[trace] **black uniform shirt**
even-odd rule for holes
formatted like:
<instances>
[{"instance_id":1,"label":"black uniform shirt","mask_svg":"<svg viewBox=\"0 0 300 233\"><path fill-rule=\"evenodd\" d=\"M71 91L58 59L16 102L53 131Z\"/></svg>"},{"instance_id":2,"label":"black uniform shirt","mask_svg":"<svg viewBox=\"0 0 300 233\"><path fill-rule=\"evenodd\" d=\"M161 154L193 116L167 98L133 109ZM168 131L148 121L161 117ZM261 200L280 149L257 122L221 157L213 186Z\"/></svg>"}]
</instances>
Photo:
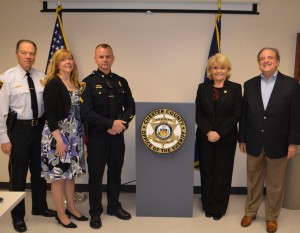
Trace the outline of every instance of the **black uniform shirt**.
<instances>
[{"instance_id":1,"label":"black uniform shirt","mask_svg":"<svg viewBox=\"0 0 300 233\"><path fill-rule=\"evenodd\" d=\"M94 127L99 128L106 130L112 128L114 120L119 119L127 122L128 123L132 120L135 114L135 102L132 96L127 80L113 73L105 74L101 71L97 70L83 80L81 84L81 95L80 102L81 116L84 122L88 122L90 128ZM114 117L111 116L110 108L111 108L110 104L112 103L109 98L112 94L114 99L115 106L112 107L115 109L116 116Z\"/></svg>"}]
</instances>

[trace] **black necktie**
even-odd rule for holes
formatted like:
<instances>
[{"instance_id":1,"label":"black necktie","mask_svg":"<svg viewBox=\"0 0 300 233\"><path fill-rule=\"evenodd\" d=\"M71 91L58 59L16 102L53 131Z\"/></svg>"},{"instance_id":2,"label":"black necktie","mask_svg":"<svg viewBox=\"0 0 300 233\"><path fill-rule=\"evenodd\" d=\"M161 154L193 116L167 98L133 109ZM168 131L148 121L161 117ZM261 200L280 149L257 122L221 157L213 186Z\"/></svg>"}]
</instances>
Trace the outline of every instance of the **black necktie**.
<instances>
[{"instance_id":1,"label":"black necktie","mask_svg":"<svg viewBox=\"0 0 300 233\"><path fill-rule=\"evenodd\" d=\"M31 98L31 106L33 113L33 119L37 119L38 117L38 106L36 93L34 84L29 72L27 72L26 75L28 77L27 79L29 87Z\"/></svg>"},{"instance_id":2,"label":"black necktie","mask_svg":"<svg viewBox=\"0 0 300 233\"><path fill-rule=\"evenodd\" d=\"M116 110L115 93L115 88L114 84L112 80L113 79L106 75L104 76L103 76L106 82L108 88L109 98L109 103L110 115L110 119L117 119L116 116Z\"/></svg>"}]
</instances>

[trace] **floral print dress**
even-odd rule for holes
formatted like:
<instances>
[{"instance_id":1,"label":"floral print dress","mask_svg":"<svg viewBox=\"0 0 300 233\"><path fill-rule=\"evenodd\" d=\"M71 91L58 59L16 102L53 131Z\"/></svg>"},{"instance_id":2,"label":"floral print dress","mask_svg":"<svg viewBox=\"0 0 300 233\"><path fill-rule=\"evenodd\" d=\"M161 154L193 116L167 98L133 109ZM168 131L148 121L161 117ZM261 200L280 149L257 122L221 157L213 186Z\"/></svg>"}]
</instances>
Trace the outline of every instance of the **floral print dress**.
<instances>
[{"instance_id":1,"label":"floral print dress","mask_svg":"<svg viewBox=\"0 0 300 233\"><path fill-rule=\"evenodd\" d=\"M86 168L84 154L83 131L80 119L79 102L79 92L70 92L71 100L71 108L68 114L67 118L62 120L58 123L61 135L67 149L65 156L61 160L56 153L56 141L50 131L47 120L42 133L41 152L41 159L42 171L41 176L47 180L72 179L86 172Z\"/></svg>"}]
</instances>

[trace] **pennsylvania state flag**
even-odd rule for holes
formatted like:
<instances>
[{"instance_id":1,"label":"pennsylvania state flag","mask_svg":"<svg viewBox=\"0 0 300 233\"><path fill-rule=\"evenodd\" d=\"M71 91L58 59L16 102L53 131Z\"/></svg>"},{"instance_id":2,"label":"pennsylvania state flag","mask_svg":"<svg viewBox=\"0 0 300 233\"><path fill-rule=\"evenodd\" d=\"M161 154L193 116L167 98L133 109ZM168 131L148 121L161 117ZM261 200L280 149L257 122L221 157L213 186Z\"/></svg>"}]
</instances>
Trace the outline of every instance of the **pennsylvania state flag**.
<instances>
[{"instance_id":1,"label":"pennsylvania state flag","mask_svg":"<svg viewBox=\"0 0 300 233\"><path fill-rule=\"evenodd\" d=\"M47 69L51 59L56 50L61 49L63 48L68 49L68 46L64 31L62 20L62 7L63 6L59 5L56 10L57 19L56 20L55 24L52 38L49 53L46 67L45 74L47 71Z\"/></svg>"},{"instance_id":2,"label":"pennsylvania state flag","mask_svg":"<svg viewBox=\"0 0 300 233\"><path fill-rule=\"evenodd\" d=\"M221 15L222 14L218 13L215 19L215 26L213 34L208 57L209 58L217 53L220 53L221 51ZM194 153L194 168L195 170L199 170L199 150L197 141L197 137L196 139ZM205 70L204 82L206 82L209 80L207 76L207 72Z\"/></svg>"}]
</instances>

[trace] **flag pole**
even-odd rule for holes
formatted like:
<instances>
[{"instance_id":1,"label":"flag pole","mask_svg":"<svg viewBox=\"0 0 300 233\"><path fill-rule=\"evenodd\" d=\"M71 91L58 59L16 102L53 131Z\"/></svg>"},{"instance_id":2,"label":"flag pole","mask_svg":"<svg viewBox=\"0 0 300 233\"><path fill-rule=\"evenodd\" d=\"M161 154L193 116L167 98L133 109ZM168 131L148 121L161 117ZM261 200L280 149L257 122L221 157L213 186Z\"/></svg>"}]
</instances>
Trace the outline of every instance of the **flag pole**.
<instances>
[{"instance_id":1,"label":"flag pole","mask_svg":"<svg viewBox=\"0 0 300 233\"><path fill-rule=\"evenodd\" d=\"M56 50L63 48L69 49L65 34L62 21L62 10L61 1L59 0L57 2L56 15L56 19L53 32L51 41L50 46L48 58L46 66L45 74L47 72L48 66L51 59Z\"/></svg>"},{"instance_id":2,"label":"flag pole","mask_svg":"<svg viewBox=\"0 0 300 233\"><path fill-rule=\"evenodd\" d=\"M221 10L222 0L218 0L218 13L216 17L215 25L216 33L217 40L218 50L219 54L221 52L221 48L220 41L221 40L220 35L219 29L218 25L217 25L222 16Z\"/></svg>"}]
</instances>

